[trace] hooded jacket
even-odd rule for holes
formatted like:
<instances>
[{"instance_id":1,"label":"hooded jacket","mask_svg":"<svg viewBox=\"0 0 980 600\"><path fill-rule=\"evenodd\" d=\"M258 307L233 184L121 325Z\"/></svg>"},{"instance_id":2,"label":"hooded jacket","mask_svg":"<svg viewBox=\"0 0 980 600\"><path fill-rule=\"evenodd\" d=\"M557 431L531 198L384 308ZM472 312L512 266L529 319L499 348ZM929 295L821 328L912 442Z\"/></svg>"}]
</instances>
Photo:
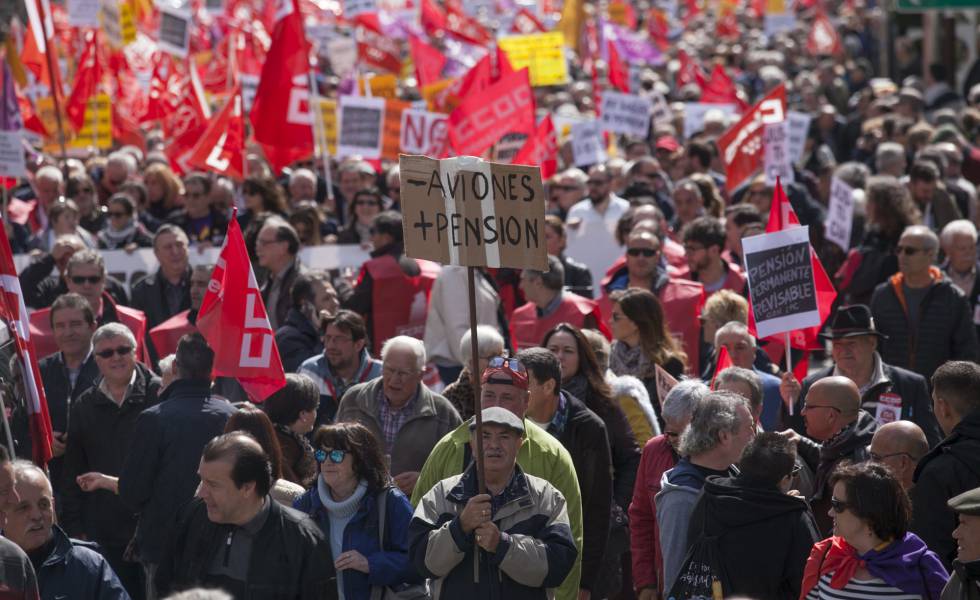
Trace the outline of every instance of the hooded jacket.
<instances>
[{"instance_id":1,"label":"hooded jacket","mask_svg":"<svg viewBox=\"0 0 980 600\"><path fill-rule=\"evenodd\" d=\"M275 332L275 339L285 371L291 373L296 373L305 360L323 353L321 334L305 315L294 307L290 307L286 314L285 320Z\"/></svg>"},{"instance_id":2,"label":"hooded jacket","mask_svg":"<svg viewBox=\"0 0 980 600\"><path fill-rule=\"evenodd\" d=\"M804 499L782 493L778 489L757 483L743 475L735 478L708 477L702 493L692 513L687 537L689 549L693 542L703 536L718 537L718 553L730 585L724 592L726 596L746 596L761 600L798 598L804 570L812 545L820 539L813 517ZM745 553L746 543L751 543L754 551Z\"/></svg>"}]
</instances>

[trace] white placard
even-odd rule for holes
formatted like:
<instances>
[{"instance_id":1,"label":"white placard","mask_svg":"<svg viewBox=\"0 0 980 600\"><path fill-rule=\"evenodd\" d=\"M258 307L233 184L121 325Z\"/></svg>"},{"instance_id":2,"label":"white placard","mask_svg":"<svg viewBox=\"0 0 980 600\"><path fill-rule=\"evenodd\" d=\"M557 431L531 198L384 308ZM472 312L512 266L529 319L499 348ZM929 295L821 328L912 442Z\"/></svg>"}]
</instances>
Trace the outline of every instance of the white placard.
<instances>
[{"instance_id":1,"label":"white placard","mask_svg":"<svg viewBox=\"0 0 980 600\"><path fill-rule=\"evenodd\" d=\"M346 20L351 20L359 15L369 13L377 13L378 11L376 0L343 0L343 15Z\"/></svg>"},{"instance_id":2,"label":"white placard","mask_svg":"<svg viewBox=\"0 0 980 600\"><path fill-rule=\"evenodd\" d=\"M853 221L854 200L853 195L853 189L837 177L833 177L831 182L829 206L825 222L825 236L827 240L833 242L846 252L850 249L850 243Z\"/></svg>"},{"instance_id":3,"label":"white placard","mask_svg":"<svg viewBox=\"0 0 980 600\"><path fill-rule=\"evenodd\" d=\"M0 130L0 176L7 177L22 177L26 176L26 164L21 132L18 130Z\"/></svg>"},{"instance_id":4,"label":"white placard","mask_svg":"<svg viewBox=\"0 0 980 600\"><path fill-rule=\"evenodd\" d=\"M571 124L571 131L574 166L583 167L605 162L607 158L600 126L597 120Z\"/></svg>"},{"instance_id":5,"label":"white placard","mask_svg":"<svg viewBox=\"0 0 980 600\"><path fill-rule=\"evenodd\" d=\"M779 33L792 30L796 25L796 18L794 13L789 12L765 15L764 23L765 35L770 37Z\"/></svg>"},{"instance_id":6,"label":"white placard","mask_svg":"<svg viewBox=\"0 0 980 600\"><path fill-rule=\"evenodd\" d=\"M353 37L335 37L326 43L326 52L333 70L336 75L342 78L347 77L353 70L357 61L357 42Z\"/></svg>"},{"instance_id":7,"label":"white placard","mask_svg":"<svg viewBox=\"0 0 980 600\"><path fill-rule=\"evenodd\" d=\"M70 26L83 28L92 27L99 27L99 22L100 0L67 0L68 18L68 22Z\"/></svg>"},{"instance_id":8,"label":"white placard","mask_svg":"<svg viewBox=\"0 0 980 600\"><path fill-rule=\"evenodd\" d=\"M797 164L802 160L804 152L811 121L811 116L807 113L795 111L787 111L787 124L789 140L788 143L788 152L793 163Z\"/></svg>"},{"instance_id":9,"label":"white placard","mask_svg":"<svg viewBox=\"0 0 980 600\"><path fill-rule=\"evenodd\" d=\"M764 167L767 185L775 185L778 177L784 184L795 182L791 159L788 149L787 123L783 121L778 123L766 124L763 135L764 153Z\"/></svg>"},{"instance_id":10,"label":"white placard","mask_svg":"<svg viewBox=\"0 0 980 600\"><path fill-rule=\"evenodd\" d=\"M744 262L759 339L782 333L821 325L812 266L808 227L800 226L771 233L743 238Z\"/></svg>"},{"instance_id":11,"label":"white placard","mask_svg":"<svg viewBox=\"0 0 980 600\"><path fill-rule=\"evenodd\" d=\"M368 159L380 159L383 136L383 125L385 114L385 100L381 98L372 98L341 95L338 111L338 130L337 153L339 157L358 156Z\"/></svg>"},{"instance_id":12,"label":"white placard","mask_svg":"<svg viewBox=\"0 0 980 600\"><path fill-rule=\"evenodd\" d=\"M417 154L438 158L445 147L448 130L447 115L423 110L407 109L402 112L400 138L400 151L406 154Z\"/></svg>"},{"instance_id":13,"label":"white placard","mask_svg":"<svg viewBox=\"0 0 980 600\"><path fill-rule=\"evenodd\" d=\"M192 18L190 12L168 7L160 9L160 24L158 42L160 49L185 59L188 55L190 41Z\"/></svg>"},{"instance_id":14,"label":"white placard","mask_svg":"<svg viewBox=\"0 0 980 600\"><path fill-rule=\"evenodd\" d=\"M649 128L652 109L652 103L650 98L610 91L604 91L601 96L600 121L603 130L645 140L649 134Z\"/></svg>"},{"instance_id":15,"label":"white placard","mask_svg":"<svg viewBox=\"0 0 980 600\"><path fill-rule=\"evenodd\" d=\"M684 135L685 139L689 139L698 132L702 130L706 113L712 110L720 110L727 118L736 114L737 110L736 104L685 103L684 124Z\"/></svg>"},{"instance_id":16,"label":"white placard","mask_svg":"<svg viewBox=\"0 0 980 600\"><path fill-rule=\"evenodd\" d=\"M674 114L664 96L660 92L655 91L648 93L652 104L651 115L651 119L655 126L662 124L672 124L674 119Z\"/></svg>"}]
</instances>

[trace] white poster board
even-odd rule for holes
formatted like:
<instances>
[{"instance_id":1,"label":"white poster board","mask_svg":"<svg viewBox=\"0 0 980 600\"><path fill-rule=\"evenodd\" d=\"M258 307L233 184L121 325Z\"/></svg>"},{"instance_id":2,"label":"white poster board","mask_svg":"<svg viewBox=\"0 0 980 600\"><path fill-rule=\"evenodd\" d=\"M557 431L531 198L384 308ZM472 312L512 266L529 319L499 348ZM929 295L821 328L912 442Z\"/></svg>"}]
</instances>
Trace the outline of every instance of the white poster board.
<instances>
[{"instance_id":1,"label":"white poster board","mask_svg":"<svg viewBox=\"0 0 980 600\"><path fill-rule=\"evenodd\" d=\"M67 0L68 22L70 26L83 28L94 27L99 27L99 22L100 0Z\"/></svg>"},{"instance_id":2,"label":"white poster board","mask_svg":"<svg viewBox=\"0 0 980 600\"><path fill-rule=\"evenodd\" d=\"M706 113L712 110L717 110L723 113L728 119L737 113L737 109L736 104L685 103L684 122L684 135L685 139L689 139L698 132L702 130Z\"/></svg>"},{"instance_id":3,"label":"white poster board","mask_svg":"<svg viewBox=\"0 0 980 600\"><path fill-rule=\"evenodd\" d=\"M592 120L579 123L572 123L571 130L573 157L573 161L577 167L586 167L603 162L608 158L604 145L599 121Z\"/></svg>"},{"instance_id":4,"label":"white poster board","mask_svg":"<svg viewBox=\"0 0 980 600\"><path fill-rule=\"evenodd\" d=\"M415 154L433 157L438 157L446 146L448 129L447 115L412 108L402 111L400 137L400 151L406 154Z\"/></svg>"},{"instance_id":5,"label":"white poster board","mask_svg":"<svg viewBox=\"0 0 980 600\"><path fill-rule=\"evenodd\" d=\"M752 300L751 304L759 338L820 325L821 321L818 308L811 257L808 227L802 226L776 232L743 238L744 264Z\"/></svg>"},{"instance_id":6,"label":"white poster board","mask_svg":"<svg viewBox=\"0 0 980 600\"><path fill-rule=\"evenodd\" d=\"M26 176L26 164L21 132L20 130L0 130L0 176L5 177L13 177L17 178Z\"/></svg>"},{"instance_id":7,"label":"white poster board","mask_svg":"<svg viewBox=\"0 0 980 600\"><path fill-rule=\"evenodd\" d=\"M385 113L385 100L381 98L371 98L356 96L341 96L338 111L338 132L337 153L339 157L358 156L368 159L377 159L381 157L383 134L383 125Z\"/></svg>"},{"instance_id":8,"label":"white poster board","mask_svg":"<svg viewBox=\"0 0 980 600\"><path fill-rule=\"evenodd\" d=\"M649 134L649 127L653 106L650 98L610 91L604 91L601 96L600 115L600 122L603 130L613 133L622 134L635 138L646 139Z\"/></svg>"},{"instance_id":9,"label":"white poster board","mask_svg":"<svg viewBox=\"0 0 980 600\"><path fill-rule=\"evenodd\" d=\"M831 185L828 211L825 222L825 236L827 240L836 244L846 253L850 248L850 240L852 231L854 206L853 189L837 177L833 177Z\"/></svg>"},{"instance_id":10,"label":"white poster board","mask_svg":"<svg viewBox=\"0 0 980 600\"><path fill-rule=\"evenodd\" d=\"M160 49L184 59L188 56L192 22L192 17L190 11L167 7L159 9L160 25L158 36L158 45Z\"/></svg>"},{"instance_id":11,"label":"white poster board","mask_svg":"<svg viewBox=\"0 0 980 600\"><path fill-rule=\"evenodd\" d=\"M788 130L786 120L778 123L766 124L763 134L764 154L764 167L767 185L775 185L778 177L784 185L795 181L791 158L788 149Z\"/></svg>"},{"instance_id":12,"label":"white poster board","mask_svg":"<svg viewBox=\"0 0 980 600\"><path fill-rule=\"evenodd\" d=\"M344 78L351 74L357 62L357 41L352 37L343 36L333 38L326 42L326 53L330 61L331 66L335 74L339 77Z\"/></svg>"},{"instance_id":13,"label":"white poster board","mask_svg":"<svg viewBox=\"0 0 980 600\"><path fill-rule=\"evenodd\" d=\"M792 163L797 164L802 160L811 121L811 117L808 113L804 113L796 111L787 111L787 118L788 142L788 150Z\"/></svg>"},{"instance_id":14,"label":"white poster board","mask_svg":"<svg viewBox=\"0 0 980 600\"><path fill-rule=\"evenodd\" d=\"M343 0L343 15L346 20L351 20L359 15L369 13L376 13L378 12L376 0Z\"/></svg>"}]
</instances>

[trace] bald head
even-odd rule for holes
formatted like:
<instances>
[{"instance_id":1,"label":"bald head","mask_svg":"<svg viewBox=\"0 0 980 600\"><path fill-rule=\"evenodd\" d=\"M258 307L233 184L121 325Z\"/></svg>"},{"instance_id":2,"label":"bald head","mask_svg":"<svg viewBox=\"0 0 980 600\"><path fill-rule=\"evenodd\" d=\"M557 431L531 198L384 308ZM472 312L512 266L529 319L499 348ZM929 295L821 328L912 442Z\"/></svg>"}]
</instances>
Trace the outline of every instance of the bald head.
<instances>
[{"instance_id":1,"label":"bald head","mask_svg":"<svg viewBox=\"0 0 980 600\"><path fill-rule=\"evenodd\" d=\"M808 397L819 396L821 404L826 404L838 409L843 416L848 417L856 416L861 404L861 398L859 390L855 383L850 379L842 376L831 376L819 380L811 386Z\"/></svg>"},{"instance_id":2,"label":"bald head","mask_svg":"<svg viewBox=\"0 0 980 600\"><path fill-rule=\"evenodd\" d=\"M882 425L873 436L872 447L877 455L883 456L889 454L908 454L912 459L917 461L928 452L929 448L927 439L922 429L916 424L910 421L900 420Z\"/></svg>"},{"instance_id":3,"label":"bald head","mask_svg":"<svg viewBox=\"0 0 980 600\"><path fill-rule=\"evenodd\" d=\"M815 440L823 442L830 439L858 418L861 400L859 390L852 380L842 376L831 376L819 380L812 385L806 396L803 414L805 420L807 434Z\"/></svg>"}]
</instances>

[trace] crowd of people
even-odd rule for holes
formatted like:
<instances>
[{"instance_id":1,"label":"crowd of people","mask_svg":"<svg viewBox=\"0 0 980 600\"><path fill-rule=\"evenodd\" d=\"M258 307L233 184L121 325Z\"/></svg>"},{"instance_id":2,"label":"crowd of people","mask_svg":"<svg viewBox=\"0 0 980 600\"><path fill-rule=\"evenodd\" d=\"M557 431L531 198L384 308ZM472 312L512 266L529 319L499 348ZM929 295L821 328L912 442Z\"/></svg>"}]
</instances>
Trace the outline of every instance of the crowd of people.
<instances>
[{"instance_id":1,"label":"crowd of people","mask_svg":"<svg viewBox=\"0 0 980 600\"><path fill-rule=\"evenodd\" d=\"M920 78L906 40L892 74L877 72L879 25L888 12L856 3L798 7L796 27L767 37L750 5L725 17L688 2L661 62L634 65L633 93L665 97L670 115L653 122L646 137L609 136L609 156L591 165L577 160L572 138L560 131L556 173L545 178L547 269L478 268L475 280L475 331L470 329L466 267L440 265L406 255L399 164L352 157L329 161L330 178L310 159L277 171L250 145L244 179L179 169L160 134L83 159L32 153L28 176L12 186L4 223L13 253L27 255L19 272L51 425L53 459L34 465L26 394L17 356L10 359L7 404L13 439L0 452L0 599L445 599L639 600L734 597L805 600L975 600L980 597L980 206L980 83L956 92L944 65L928 65ZM782 188L838 294L832 311L810 348L755 334L742 242L786 212L765 172L730 186L717 139L739 119L714 108L692 129L685 106L712 92L693 72L712 73L727 69L738 101L749 104L785 85L789 109L811 116L802 154ZM215 351L196 326L214 268L204 251L221 246L233 218L240 225L287 379L269 398L252 398L234 377L213 377ZM589 4L581 46L568 49L570 84L535 88L537 112L571 119L595 116L597 94L616 77L614 59L590 46L601 11ZM824 226L835 179L852 188L853 218L848 249L829 239ZM358 270L302 261L302 251L336 243L371 253ZM837 21L841 50L834 58L808 52L808 30L824 11ZM142 247L153 254L155 266L137 281L119 280L108 262ZM654 40L658 22L648 7L626 2L640 18L632 33ZM342 83L327 59L315 78L325 97L335 97ZM407 76L395 88L399 98L418 101L422 90ZM734 21L742 36L717 38ZM437 40L448 56L459 44Z\"/></svg>"}]
</instances>

